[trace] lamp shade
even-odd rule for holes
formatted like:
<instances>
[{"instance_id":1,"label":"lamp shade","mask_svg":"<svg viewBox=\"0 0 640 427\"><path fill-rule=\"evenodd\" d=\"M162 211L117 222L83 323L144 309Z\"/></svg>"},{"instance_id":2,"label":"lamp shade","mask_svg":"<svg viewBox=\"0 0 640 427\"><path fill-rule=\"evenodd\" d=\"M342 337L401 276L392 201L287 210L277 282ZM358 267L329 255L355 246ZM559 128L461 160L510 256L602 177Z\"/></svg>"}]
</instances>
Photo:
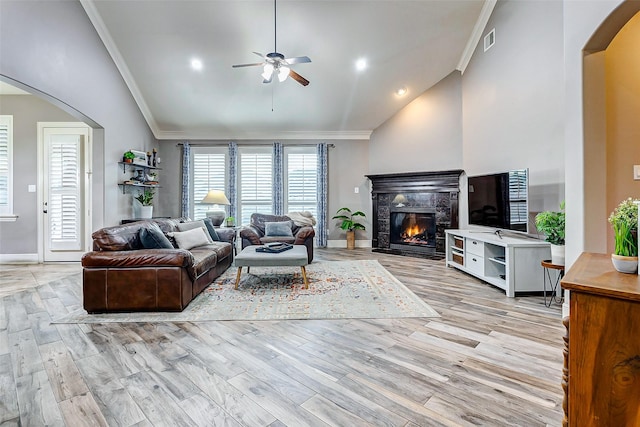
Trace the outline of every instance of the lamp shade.
<instances>
[{"instance_id":1,"label":"lamp shade","mask_svg":"<svg viewBox=\"0 0 640 427\"><path fill-rule=\"evenodd\" d=\"M223 191L219 190L210 190L204 198L202 199L201 203L206 204L231 205Z\"/></svg>"}]
</instances>

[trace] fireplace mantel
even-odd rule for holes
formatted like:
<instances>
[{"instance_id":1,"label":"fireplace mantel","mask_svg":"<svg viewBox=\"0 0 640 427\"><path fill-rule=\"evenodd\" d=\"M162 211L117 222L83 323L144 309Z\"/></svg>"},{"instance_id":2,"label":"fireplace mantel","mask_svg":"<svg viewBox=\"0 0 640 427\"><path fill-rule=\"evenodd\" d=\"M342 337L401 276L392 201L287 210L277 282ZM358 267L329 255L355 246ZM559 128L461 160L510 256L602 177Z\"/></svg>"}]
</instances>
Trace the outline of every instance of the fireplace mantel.
<instances>
[{"instance_id":1,"label":"fireplace mantel","mask_svg":"<svg viewBox=\"0 0 640 427\"><path fill-rule=\"evenodd\" d=\"M445 229L458 228L458 205L459 179L464 170L448 170L446 171L398 173L393 174L365 175L372 181L372 246L374 251L406 255L416 255L437 258L443 258L445 254ZM416 211L435 212L436 220L436 238L435 247L425 248L417 248L413 246L393 245L390 241L390 220L391 214L396 208L394 198L401 196L407 201L403 205L405 210Z\"/></svg>"}]
</instances>

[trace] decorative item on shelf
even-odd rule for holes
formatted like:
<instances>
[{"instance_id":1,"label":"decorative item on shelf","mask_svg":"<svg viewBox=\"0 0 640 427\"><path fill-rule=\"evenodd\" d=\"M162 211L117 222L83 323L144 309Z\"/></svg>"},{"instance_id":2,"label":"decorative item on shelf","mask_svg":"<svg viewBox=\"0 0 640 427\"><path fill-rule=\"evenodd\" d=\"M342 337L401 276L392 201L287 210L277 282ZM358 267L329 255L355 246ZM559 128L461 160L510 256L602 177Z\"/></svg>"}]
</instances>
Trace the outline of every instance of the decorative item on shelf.
<instances>
[{"instance_id":1,"label":"decorative item on shelf","mask_svg":"<svg viewBox=\"0 0 640 427\"><path fill-rule=\"evenodd\" d=\"M140 169L135 171L137 175L136 175L131 178L131 180L136 182L136 183L140 184L144 183L145 179L144 170Z\"/></svg>"},{"instance_id":2,"label":"decorative item on shelf","mask_svg":"<svg viewBox=\"0 0 640 427\"><path fill-rule=\"evenodd\" d=\"M153 148L152 152L153 156L152 162L152 166L155 167L157 166L157 152L156 148Z\"/></svg>"},{"instance_id":3,"label":"decorative item on shelf","mask_svg":"<svg viewBox=\"0 0 640 427\"><path fill-rule=\"evenodd\" d=\"M135 156L133 152L129 150L130 151L126 151L123 155L123 162L128 163L133 163Z\"/></svg>"},{"instance_id":4,"label":"decorative item on shelf","mask_svg":"<svg viewBox=\"0 0 640 427\"><path fill-rule=\"evenodd\" d=\"M235 218L231 216L230 216L226 218L226 222L225 223L227 227L234 227L235 225Z\"/></svg>"},{"instance_id":5,"label":"decorative item on shelf","mask_svg":"<svg viewBox=\"0 0 640 427\"><path fill-rule=\"evenodd\" d=\"M152 206L154 195L154 191L151 189L145 188L139 195L135 197L133 202L134 214L134 218L152 218L153 210L153 206Z\"/></svg>"},{"instance_id":6,"label":"decorative item on shelf","mask_svg":"<svg viewBox=\"0 0 640 427\"><path fill-rule=\"evenodd\" d=\"M399 194L395 196L396 197L392 200L391 204L395 206L396 207L404 207L407 202L407 198L402 194Z\"/></svg>"},{"instance_id":7,"label":"decorative item on shelf","mask_svg":"<svg viewBox=\"0 0 640 427\"><path fill-rule=\"evenodd\" d=\"M152 160L151 152L148 151L146 154L147 158L147 164L148 166L152 166L152 162L151 158Z\"/></svg>"},{"instance_id":8,"label":"decorative item on shelf","mask_svg":"<svg viewBox=\"0 0 640 427\"><path fill-rule=\"evenodd\" d=\"M131 153L133 153L135 157L134 156L133 162L134 164L143 166L147 166L147 161L146 154L144 151L130 150Z\"/></svg>"},{"instance_id":9,"label":"decorative item on shelf","mask_svg":"<svg viewBox=\"0 0 640 427\"><path fill-rule=\"evenodd\" d=\"M560 211L546 211L538 213L535 218L535 223L538 230L547 236L545 240L551 244L551 264L562 266L565 264L565 203L563 200L560 205Z\"/></svg>"},{"instance_id":10,"label":"decorative item on shelf","mask_svg":"<svg viewBox=\"0 0 640 427\"><path fill-rule=\"evenodd\" d=\"M210 211L206 212L206 216L210 218L214 226L220 226L226 217L226 213L224 209L219 206L222 205L230 205L230 203L223 191L219 190L210 190L204 198L202 199L201 204L209 204L213 205Z\"/></svg>"},{"instance_id":11,"label":"decorative item on shelf","mask_svg":"<svg viewBox=\"0 0 640 427\"><path fill-rule=\"evenodd\" d=\"M150 172L152 173L145 174L144 179L145 179L144 184L147 185L158 185L159 183L159 181L157 179L157 174L154 172Z\"/></svg>"},{"instance_id":12,"label":"decorative item on shelf","mask_svg":"<svg viewBox=\"0 0 640 427\"><path fill-rule=\"evenodd\" d=\"M337 219L342 221L340 225L341 229L346 231L347 249L355 249L355 230L364 230L366 229L364 225L352 219L356 216L360 216L365 217L365 215L362 211L358 211L352 212L348 207L344 207L339 209L336 213L337 214L331 218L333 219Z\"/></svg>"},{"instance_id":13,"label":"decorative item on shelf","mask_svg":"<svg viewBox=\"0 0 640 427\"><path fill-rule=\"evenodd\" d=\"M615 240L615 245L614 254L612 254L612 262L617 271L624 273L636 273L638 270L638 206L635 206L640 200L636 199L628 198L620 203L610 215L608 219L613 228Z\"/></svg>"}]
</instances>

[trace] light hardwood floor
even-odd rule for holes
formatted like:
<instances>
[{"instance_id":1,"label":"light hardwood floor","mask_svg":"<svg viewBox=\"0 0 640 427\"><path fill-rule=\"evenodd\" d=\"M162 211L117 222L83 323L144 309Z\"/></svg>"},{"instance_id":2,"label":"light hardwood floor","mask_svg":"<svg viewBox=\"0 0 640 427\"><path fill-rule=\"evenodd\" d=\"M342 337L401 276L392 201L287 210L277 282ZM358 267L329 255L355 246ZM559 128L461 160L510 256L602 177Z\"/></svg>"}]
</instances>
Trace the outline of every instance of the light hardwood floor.
<instances>
[{"instance_id":1,"label":"light hardwood floor","mask_svg":"<svg viewBox=\"0 0 640 427\"><path fill-rule=\"evenodd\" d=\"M445 267L444 262L374 253L367 249L346 250L330 249L316 251L317 260L378 259L390 272L439 312L442 317L397 319L70 325L49 323L51 319L81 306L80 266L74 265L0 266L0 425L4 425L215 426L359 426L363 425L406 426L476 425L495 426L560 426L561 419L562 322L560 306L545 308L541 297L506 298L504 292L456 270Z\"/></svg>"}]
</instances>

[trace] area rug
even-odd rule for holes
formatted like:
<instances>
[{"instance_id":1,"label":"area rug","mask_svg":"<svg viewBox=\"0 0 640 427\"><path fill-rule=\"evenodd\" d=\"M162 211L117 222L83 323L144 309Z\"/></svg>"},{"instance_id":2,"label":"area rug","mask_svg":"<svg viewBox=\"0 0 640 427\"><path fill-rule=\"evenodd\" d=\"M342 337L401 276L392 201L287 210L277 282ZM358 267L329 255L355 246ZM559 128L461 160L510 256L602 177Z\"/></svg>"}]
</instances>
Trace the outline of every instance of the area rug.
<instances>
[{"instance_id":1,"label":"area rug","mask_svg":"<svg viewBox=\"0 0 640 427\"><path fill-rule=\"evenodd\" d=\"M169 322L229 320L338 319L363 318L439 317L438 313L413 293L375 260L337 261L314 262L306 267L309 280L309 289L304 289L300 267L252 267L249 275L244 268L238 290L234 288L237 269L232 267L199 295L182 313L122 313L89 315L82 309L55 320L54 323L156 322Z\"/></svg>"}]
</instances>

